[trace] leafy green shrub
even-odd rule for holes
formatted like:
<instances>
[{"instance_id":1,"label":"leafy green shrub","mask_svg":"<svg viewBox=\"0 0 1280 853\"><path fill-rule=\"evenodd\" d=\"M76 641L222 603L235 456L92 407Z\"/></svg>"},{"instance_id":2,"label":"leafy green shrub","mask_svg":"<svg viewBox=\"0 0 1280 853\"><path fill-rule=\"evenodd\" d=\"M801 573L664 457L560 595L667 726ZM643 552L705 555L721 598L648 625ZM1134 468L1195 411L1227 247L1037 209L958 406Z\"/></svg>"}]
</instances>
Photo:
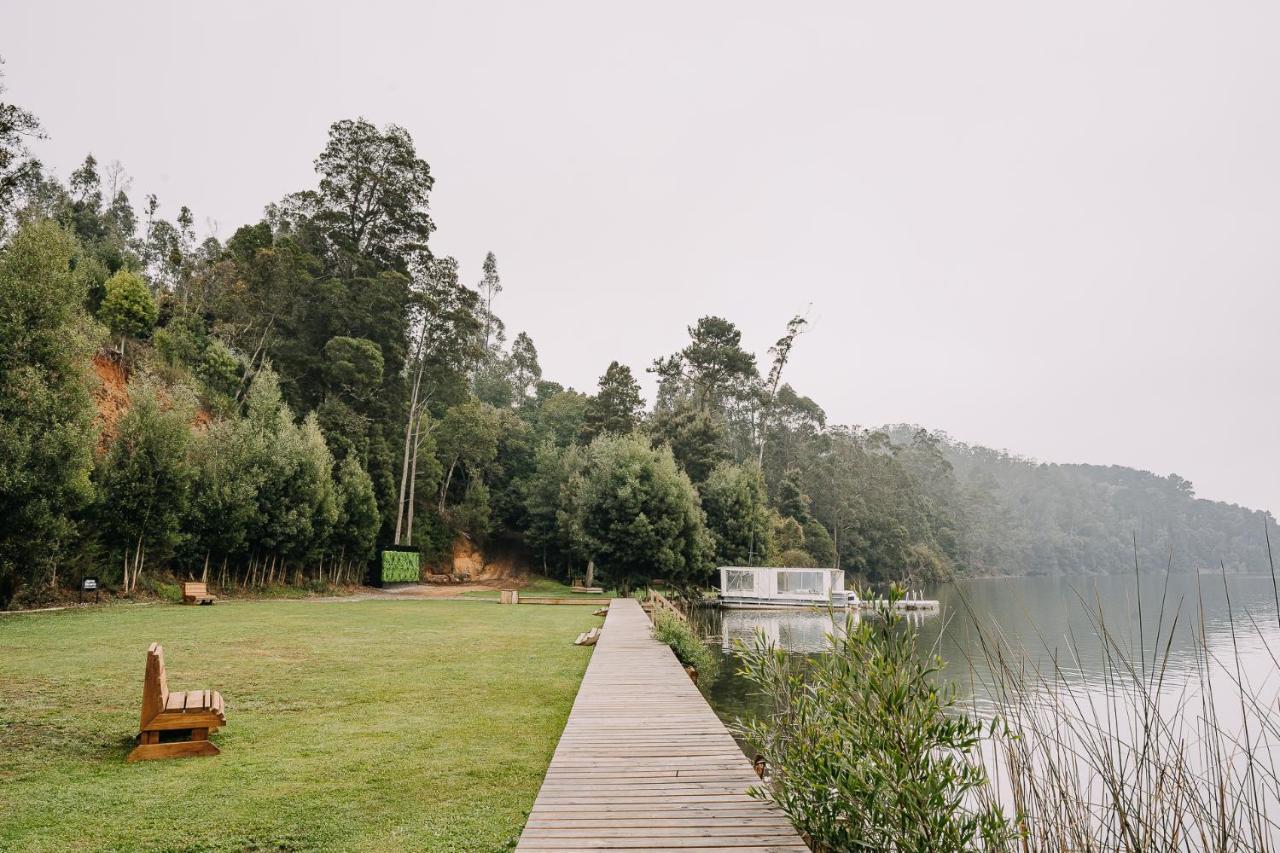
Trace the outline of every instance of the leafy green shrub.
<instances>
[{"instance_id":1,"label":"leafy green shrub","mask_svg":"<svg viewBox=\"0 0 1280 853\"><path fill-rule=\"evenodd\" d=\"M415 551L403 551L383 550L382 555L382 569L381 578L383 582L417 582L420 578L420 554Z\"/></svg>"},{"instance_id":2,"label":"leafy green shrub","mask_svg":"<svg viewBox=\"0 0 1280 853\"><path fill-rule=\"evenodd\" d=\"M653 635L656 640L669 645L683 666L691 666L698 670L700 679L713 679L719 670L719 658L713 654L695 630L686 622L673 614L662 611L654 611Z\"/></svg>"},{"instance_id":3,"label":"leafy green shrub","mask_svg":"<svg viewBox=\"0 0 1280 853\"><path fill-rule=\"evenodd\" d=\"M106 281L104 298L99 310L99 319L118 337L144 338L149 335L157 320L158 309L145 281L139 275L122 269Z\"/></svg>"},{"instance_id":4,"label":"leafy green shrub","mask_svg":"<svg viewBox=\"0 0 1280 853\"><path fill-rule=\"evenodd\" d=\"M790 656L759 633L751 646L740 644L741 673L772 702L768 713L757 719L736 722L737 732L762 753L772 773L767 787L751 789L756 797L775 800L817 851L873 850L944 851L1010 848L1018 832L997 803L978 751L984 724L956 708L954 684L940 689L933 678L942 669L941 659L921 652L917 635L888 604L875 616L859 621L851 613L843 632L834 632L832 652L805 660Z\"/></svg>"},{"instance_id":5,"label":"leafy green shrub","mask_svg":"<svg viewBox=\"0 0 1280 853\"><path fill-rule=\"evenodd\" d=\"M158 580L146 585L151 587L150 591L162 600L172 603L182 603L181 585L177 583Z\"/></svg>"},{"instance_id":6,"label":"leafy green shrub","mask_svg":"<svg viewBox=\"0 0 1280 853\"><path fill-rule=\"evenodd\" d=\"M241 377L241 363L222 341L211 337L195 368L197 374L211 392L227 397L233 396L238 388Z\"/></svg>"}]
</instances>

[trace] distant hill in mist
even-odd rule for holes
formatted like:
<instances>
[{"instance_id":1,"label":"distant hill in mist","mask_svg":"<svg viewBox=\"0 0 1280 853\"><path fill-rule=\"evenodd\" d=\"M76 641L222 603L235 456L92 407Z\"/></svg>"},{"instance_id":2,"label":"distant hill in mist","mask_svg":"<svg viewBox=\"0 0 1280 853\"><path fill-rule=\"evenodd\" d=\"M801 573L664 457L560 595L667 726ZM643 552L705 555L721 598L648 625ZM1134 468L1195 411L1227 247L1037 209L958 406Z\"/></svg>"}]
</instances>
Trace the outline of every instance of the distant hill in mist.
<instances>
[{"instance_id":1,"label":"distant hill in mist","mask_svg":"<svg viewBox=\"0 0 1280 853\"><path fill-rule=\"evenodd\" d=\"M1271 513L1196 497L1191 482L1175 475L1165 477L1124 466L1043 463L984 447L943 440L943 454L952 465L963 498L969 571L981 574L1051 575L1132 573L1136 558L1142 571L1210 572L1268 573L1267 533L1273 550L1280 548L1280 529Z\"/></svg>"}]
</instances>

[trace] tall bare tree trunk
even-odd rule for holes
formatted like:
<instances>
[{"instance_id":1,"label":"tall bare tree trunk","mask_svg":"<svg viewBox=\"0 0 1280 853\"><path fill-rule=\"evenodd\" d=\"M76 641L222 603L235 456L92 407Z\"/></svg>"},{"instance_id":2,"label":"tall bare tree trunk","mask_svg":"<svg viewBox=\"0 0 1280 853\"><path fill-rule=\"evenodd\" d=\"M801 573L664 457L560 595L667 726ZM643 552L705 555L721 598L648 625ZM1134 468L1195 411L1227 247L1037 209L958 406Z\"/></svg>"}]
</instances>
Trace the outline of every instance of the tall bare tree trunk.
<instances>
[{"instance_id":1,"label":"tall bare tree trunk","mask_svg":"<svg viewBox=\"0 0 1280 853\"><path fill-rule=\"evenodd\" d=\"M457 462L456 455L451 462L445 479L441 486L439 505L439 512L443 515L445 509L447 493Z\"/></svg>"},{"instance_id":2,"label":"tall bare tree trunk","mask_svg":"<svg viewBox=\"0 0 1280 853\"><path fill-rule=\"evenodd\" d=\"M424 325L415 347L414 359L418 362L411 391L411 397L405 436L401 478L400 482L395 537L396 544L401 544L401 527L405 509L406 490L411 490L411 485L408 485L410 474L410 444L416 431L416 423L420 415L420 400L421 386L425 365L426 330Z\"/></svg>"},{"instance_id":3,"label":"tall bare tree trunk","mask_svg":"<svg viewBox=\"0 0 1280 853\"><path fill-rule=\"evenodd\" d=\"M274 315L268 322L261 337L258 345L248 363L241 380L235 396L235 402L240 403L255 371L254 367L264 350L266 342L274 324ZM248 327L244 330L247 334Z\"/></svg>"},{"instance_id":4,"label":"tall bare tree trunk","mask_svg":"<svg viewBox=\"0 0 1280 853\"><path fill-rule=\"evenodd\" d=\"M397 516L394 540L396 544L401 544L402 523L404 515L406 490L408 489L411 451L411 444L414 428L417 388L415 383L410 409L409 416L407 420L403 451L402 472L399 488Z\"/></svg>"},{"instance_id":5,"label":"tall bare tree trunk","mask_svg":"<svg viewBox=\"0 0 1280 853\"><path fill-rule=\"evenodd\" d=\"M126 591L130 593L135 592L142 564L142 542L143 538L141 533L138 538L135 550L134 563L132 573L131 583L127 586Z\"/></svg>"},{"instance_id":6,"label":"tall bare tree trunk","mask_svg":"<svg viewBox=\"0 0 1280 853\"><path fill-rule=\"evenodd\" d=\"M411 545L413 540L413 528L416 487L416 472L418 456L421 444L421 413L419 413L415 423L409 482L408 500L406 509L407 519L407 531L404 541L396 544Z\"/></svg>"}]
</instances>

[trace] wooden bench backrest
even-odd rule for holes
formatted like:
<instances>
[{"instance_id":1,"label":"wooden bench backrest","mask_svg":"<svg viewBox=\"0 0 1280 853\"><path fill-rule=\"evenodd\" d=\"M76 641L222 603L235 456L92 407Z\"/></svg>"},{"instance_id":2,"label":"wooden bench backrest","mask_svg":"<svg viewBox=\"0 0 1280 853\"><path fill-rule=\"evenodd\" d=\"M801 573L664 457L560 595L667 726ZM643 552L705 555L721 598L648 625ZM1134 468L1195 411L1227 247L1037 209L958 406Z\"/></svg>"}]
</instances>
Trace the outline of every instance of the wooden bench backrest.
<instances>
[{"instance_id":1,"label":"wooden bench backrest","mask_svg":"<svg viewBox=\"0 0 1280 853\"><path fill-rule=\"evenodd\" d=\"M207 596L207 584L203 582L184 582L182 585L182 591L184 596L199 597L203 597Z\"/></svg>"},{"instance_id":2,"label":"wooden bench backrest","mask_svg":"<svg viewBox=\"0 0 1280 853\"><path fill-rule=\"evenodd\" d=\"M143 728L147 723L164 710L169 694L167 683L162 646L153 642L148 649L147 656L140 724Z\"/></svg>"}]
</instances>

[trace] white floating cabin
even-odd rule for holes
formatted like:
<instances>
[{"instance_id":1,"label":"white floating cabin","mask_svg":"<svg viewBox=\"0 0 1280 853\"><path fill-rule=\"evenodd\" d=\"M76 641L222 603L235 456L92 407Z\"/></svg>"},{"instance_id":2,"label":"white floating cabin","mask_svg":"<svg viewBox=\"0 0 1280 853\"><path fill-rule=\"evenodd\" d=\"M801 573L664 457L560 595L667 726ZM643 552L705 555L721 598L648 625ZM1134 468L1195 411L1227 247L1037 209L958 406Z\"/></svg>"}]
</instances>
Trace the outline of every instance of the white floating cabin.
<instances>
[{"instance_id":1,"label":"white floating cabin","mask_svg":"<svg viewBox=\"0 0 1280 853\"><path fill-rule=\"evenodd\" d=\"M720 567L720 604L725 608L812 607L816 606L844 608L850 605L850 594L846 592L844 572L840 569L749 567Z\"/></svg>"},{"instance_id":2,"label":"white floating cabin","mask_svg":"<svg viewBox=\"0 0 1280 853\"><path fill-rule=\"evenodd\" d=\"M885 600L860 599L856 593L845 589L845 575L842 569L795 568L791 567L720 567L720 605L725 608L762 609L769 608L848 608L875 609L887 605ZM908 592L892 605L896 611L935 611L940 609L939 601L924 599L921 592Z\"/></svg>"}]
</instances>

